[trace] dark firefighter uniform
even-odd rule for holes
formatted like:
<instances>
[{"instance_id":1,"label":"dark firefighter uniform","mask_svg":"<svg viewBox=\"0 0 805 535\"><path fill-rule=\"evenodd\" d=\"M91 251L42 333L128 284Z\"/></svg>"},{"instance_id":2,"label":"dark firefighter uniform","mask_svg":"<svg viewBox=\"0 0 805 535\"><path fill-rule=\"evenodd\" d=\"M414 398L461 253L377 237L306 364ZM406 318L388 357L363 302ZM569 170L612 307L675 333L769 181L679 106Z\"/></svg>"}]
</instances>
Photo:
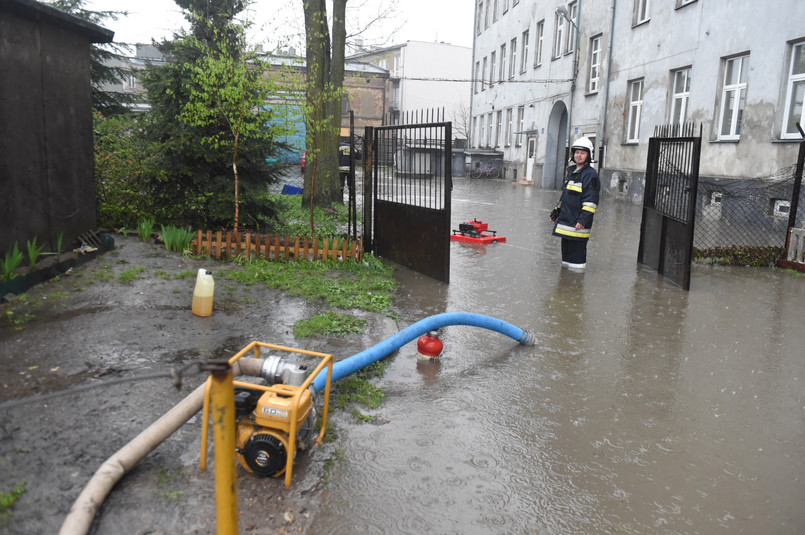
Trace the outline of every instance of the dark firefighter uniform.
<instances>
[{"instance_id":1,"label":"dark firefighter uniform","mask_svg":"<svg viewBox=\"0 0 805 535\"><path fill-rule=\"evenodd\" d=\"M559 207L559 211L552 235L562 238L562 260L565 265L582 268L586 267L586 248L599 200L600 181L597 172L588 163L579 171L575 165L569 167L567 178L564 183ZM582 228L576 229L576 223L580 223Z\"/></svg>"}]
</instances>

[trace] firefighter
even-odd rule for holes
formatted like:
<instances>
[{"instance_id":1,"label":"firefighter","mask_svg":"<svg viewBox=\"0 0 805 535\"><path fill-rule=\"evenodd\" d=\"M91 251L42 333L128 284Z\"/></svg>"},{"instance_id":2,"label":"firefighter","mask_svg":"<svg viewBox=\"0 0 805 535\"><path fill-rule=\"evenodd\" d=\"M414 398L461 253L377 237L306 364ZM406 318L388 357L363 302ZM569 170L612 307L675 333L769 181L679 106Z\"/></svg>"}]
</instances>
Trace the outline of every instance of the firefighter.
<instances>
[{"instance_id":1,"label":"firefighter","mask_svg":"<svg viewBox=\"0 0 805 535\"><path fill-rule=\"evenodd\" d=\"M349 141L344 141L339 146L339 174L342 197L345 186L349 183L348 180L350 173L350 154L351 150ZM356 162L361 160L361 153L356 149L355 158Z\"/></svg>"},{"instance_id":2,"label":"firefighter","mask_svg":"<svg viewBox=\"0 0 805 535\"><path fill-rule=\"evenodd\" d=\"M584 136L574 142L570 151L573 164L568 167L566 177L563 183L561 197L558 205L551 214L551 220L554 224L553 235L561 238L562 267L582 270L586 268L587 254L587 245L594 217L599 201L600 182L598 174L592 166L594 151L591 141Z\"/></svg>"}]
</instances>

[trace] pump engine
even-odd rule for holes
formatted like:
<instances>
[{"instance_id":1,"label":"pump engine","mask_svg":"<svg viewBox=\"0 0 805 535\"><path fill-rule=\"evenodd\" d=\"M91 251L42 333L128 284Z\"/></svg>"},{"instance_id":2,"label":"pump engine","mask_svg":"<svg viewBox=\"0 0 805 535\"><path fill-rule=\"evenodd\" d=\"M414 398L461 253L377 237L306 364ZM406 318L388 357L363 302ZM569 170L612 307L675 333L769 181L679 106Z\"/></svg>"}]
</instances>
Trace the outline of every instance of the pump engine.
<instances>
[{"instance_id":1,"label":"pump engine","mask_svg":"<svg viewBox=\"0 0 805 535\"><path fill-rule=\"evenodd\" d=\"M294 452L298 449L304 450L311 446L316 437L315 428L317 413L310 390L301 387L307 372L307 367L288 363L281 357L269 356L264 363L262 377L269 382L269 386L253 385L237 382L235 388L236 438L236 456L241 465L258 476L267 477L280 475L285 471L289 452ZM290 444L292 427L295 432L294 445Z\"/></svg>"}]
</instances>

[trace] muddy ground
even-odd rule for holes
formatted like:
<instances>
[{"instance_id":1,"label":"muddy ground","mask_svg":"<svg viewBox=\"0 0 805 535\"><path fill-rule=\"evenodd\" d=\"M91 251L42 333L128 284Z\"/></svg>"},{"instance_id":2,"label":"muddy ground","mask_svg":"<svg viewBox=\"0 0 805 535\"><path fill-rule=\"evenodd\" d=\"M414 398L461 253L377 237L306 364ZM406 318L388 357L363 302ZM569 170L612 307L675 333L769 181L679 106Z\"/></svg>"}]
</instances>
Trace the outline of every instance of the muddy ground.
<instances>
[{"instance_id":1,"label":"muddy ground","mask_svg":"<svg viewBox=\"0 0 805 535\"><path fill-rule=\"evenodd\" d=\"M370 320L364 335L296 340L291 332L295 322L326 310L322 303L311 303L259 285L245 286L217 277L213 316L200 318L190 313L195 276L176 277L205 267L215 274L234 265L187 257L166 251L163 246L117 234L114 249L63 276L30 289L24 296L0 305L0 403L26 398L24 405L0 408L0 492L8 492L21 483L26 489L12 508L0 512L0 533L33 535L57 533L77 496L103 462L203 382L204 376L190 373L178 391L168 379L135 380L140 376L163 372L212 358L227 358L253 340L330 353L340 360L373 345L398 331L395 323L387 317L355 310L350 312ZM90 533L105 535L215 533L215 495L211 443L207 471L199 469L201 420L199 413L140 462L116 485L97 514ZM260 479L238 466L239 532L244 533L303 533L316 513L321 489L326 485L328 463L338 462L338 435L352 415L331 411L333 441L298 455L291 489L286 489L281 478ZM90 384L98 387L46 400L27 397ZM138 274L132 282L122 282L119 277L125 272Z\"/></svg>"}]
</instances>

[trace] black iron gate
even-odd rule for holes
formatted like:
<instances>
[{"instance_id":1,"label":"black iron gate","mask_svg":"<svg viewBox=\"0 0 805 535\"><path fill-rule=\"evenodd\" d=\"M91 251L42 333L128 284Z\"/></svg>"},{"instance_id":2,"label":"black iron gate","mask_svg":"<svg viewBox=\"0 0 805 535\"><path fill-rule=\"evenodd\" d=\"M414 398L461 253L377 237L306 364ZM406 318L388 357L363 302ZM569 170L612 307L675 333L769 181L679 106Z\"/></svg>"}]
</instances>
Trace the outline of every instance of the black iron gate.
<instances>
[{"instance_id":1,"label":"black iron gate","mask_svg":"<svg viewBox=\"0 0 805 535\"><path fill-rule=\"evenodd\" d=\"M701 144L701 134L693 136L693 125L686 125L682 128L656 128L654 137L650 138L647 162L646 182L638 254L638 261L655 270L686 290L690 288L690 277Z\"/></svg>"},{"instance_id":2,"label":"black iron gate","mask_svg":"<svg viewBox=\"0 0 805 535\"><path fill-rule=\"evenodd\" d=\"M451 122L367 127L365 138L365 181L364 199L368 200L364 206L364 239L367 248L374 254L444 282L449 283L452 170L451 166L452 144Z\"/></svg>"}]
</instances>

